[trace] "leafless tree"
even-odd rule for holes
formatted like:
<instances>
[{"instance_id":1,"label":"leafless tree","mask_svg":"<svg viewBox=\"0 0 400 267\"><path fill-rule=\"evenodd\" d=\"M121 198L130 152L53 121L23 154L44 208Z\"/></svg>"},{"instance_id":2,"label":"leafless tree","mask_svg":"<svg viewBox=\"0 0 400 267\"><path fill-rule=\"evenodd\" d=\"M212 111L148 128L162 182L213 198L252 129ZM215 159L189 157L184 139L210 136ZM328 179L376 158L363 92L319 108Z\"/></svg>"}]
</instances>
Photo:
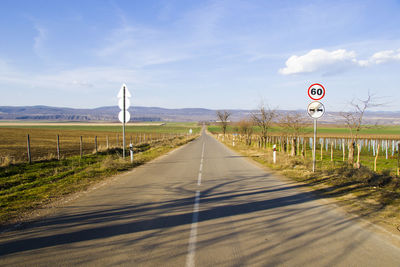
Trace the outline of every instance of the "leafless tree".
<instances>
[{"instance_id":1,"label":"leafless tree","mask_svg":"<svg viewBox=\"0 0 400 267\"><path fill-rule=\"evenodd\" d=\"M373 101L374 96L369 91L366 100L358 99L353 99L350 103L351 110L347 112L342 112L341 115L344 119L345 125L349 129L350 133L349 147L349 151L348 164L354 164L354 154L355 144L357 143L359 134L361 130L364 126L363 124L363 120L366 110L373 107L381 106L383 104L375 103Z\"/></svg>"},{"instance_id":2,"label":"leafless tree","mask_svg":"<svg viewBox=\"0 0 400 267\"><path fill-rule=\"evenodd\" d=\"M296 149L297 145L297 138L304 134L306 130L307 119L306 119L305 115L302 114L297 112L290 112L288 113L282 114L279 119L279 125L285 134L290 140L292 149L291 151L291 155L294 156L297 154ZM286 140L284 140L284 150L286 150L285 148L287 144L286 145Z\"/></svg>"},{"instance_id":3,"label":"leafless tree","mask_svg":"<svg viewBox=\"0 0 400 267\"><path fill-rule=\"evenodd\" d=\"M246 145L251 145L251 137L253 133L253 121L248 119L243 119L237 123L238 127L241 134L245 136L246 140Z\"/></svg>"},{"instance_id":4,"label":"leafless tree","mask_svg":"<svg viewBox=\"0 0 400 267\"><path fill-rule=\"evenodd\" d=\"M275 118L277 117L277 113L275 109L272 109L263 105L261 105L259 109L255 112L251 114L251 117L255 125L259 126L261 130L262 144L263 147L266 147L268 132L271 127L273 123Z\"/></svg>"},{"instance_id":5,"label":"leafless tree","mask_svg":"<svg viewBox=\"0 0 400 267\"><path fill-rule=\"evenodd\" d=\"M289 136L299 136L305 132L305 127L307 123L307 119L306 119L305 115L297 112L290 112L288 113L280 115L279 124L282 128L283 131Z\"/></svg>"},{"instance_id":6,"label":"leafless tree","mask_svg":"<svg viewBox=\"0 0 400 267\"><path fill-rule=\"evenodd\" d=\"M223 132L223 133L225 137L226 130L229 122L229 118L231 115L231 113L225 110L223 111L217 111L217 115L219 122L221 125Z\"/></svg>"}]
</instances>

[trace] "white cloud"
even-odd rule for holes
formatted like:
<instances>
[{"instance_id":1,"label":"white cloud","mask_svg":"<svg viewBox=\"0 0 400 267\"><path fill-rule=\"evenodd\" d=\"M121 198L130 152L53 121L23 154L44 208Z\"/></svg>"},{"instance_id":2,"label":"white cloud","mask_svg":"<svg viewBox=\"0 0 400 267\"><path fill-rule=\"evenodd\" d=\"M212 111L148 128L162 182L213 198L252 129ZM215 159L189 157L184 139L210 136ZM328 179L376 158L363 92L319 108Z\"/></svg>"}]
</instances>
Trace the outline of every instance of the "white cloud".
<instances>
[{"instance_id":1,"label":"white cloud","mask_svg":"<svg viewBox=\"0 0 400 267\"><path fill-rule=\"evenodd\" d=\"M387 63L385 62L400 60L400 49L396 50L398 51L392 50L387 50L381 51L376 53L371 57L370 62L372 62L376 64Z\"/></svg>"},{"instance_id":2,"label":"white cloud","mask_svg":"<svg viewBox=\"0 0 400 267\"><path fill-rule=\"evenodd\" d=\"M356 55L354 51L348 51L344 49L340 49L330 52L323 49L315 49L302 56L298 56L294 55L289 58L286 62L286 67L279 70L279 73L286 75L301 73L307 73L314 72L320 70L326 70L334 66L352 65L357 64Z\"/></svg>"},{"instance_id":3,"label":"white cloud","mask_svg":"<svg viewBox=\"0 0 400 267\"><path fill-rule=\"evenodd\" d=\"M354 66L367 67L372 65L381 64L392 61L400 61L400 49L396 50L386 50L377 52L368 59L358 60L354 51L348 51L344 49L340 49L330 52L323 49L315 49L302 56L292 55L286 62L286 67L279 69L279 73L285 75L304 73L310 73L320 71L327 71Z\"/></svg>"}]
</instances>

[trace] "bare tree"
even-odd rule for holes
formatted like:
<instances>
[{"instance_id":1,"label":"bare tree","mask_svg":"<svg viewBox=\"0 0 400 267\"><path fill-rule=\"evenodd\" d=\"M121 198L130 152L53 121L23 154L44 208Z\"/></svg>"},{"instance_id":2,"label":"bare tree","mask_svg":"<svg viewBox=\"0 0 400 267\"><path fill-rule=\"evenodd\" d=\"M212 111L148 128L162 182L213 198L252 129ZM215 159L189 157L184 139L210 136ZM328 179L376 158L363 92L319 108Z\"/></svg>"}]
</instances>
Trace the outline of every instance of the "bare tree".
<instances>
[{"instance_id":1,"label":"bare tree","mask_svg":"<svg viewBox=\"0 0 400 267\"><path fill-rule=\"evenodd\" d=\"M251 145L251 137L253 133L253 121L248 119L243 119L237 123L240 133L244 135L246 139L246 145Z\"/></svg>"},{"instance_id":2,"label":"bare tree","mask_svg":"<svg viewBox=\"0 0 400 267\"><path fill-rule=\"evenodd\" d=\"M255 124L260 127L261 131L262 141L262 146L265 147L267 142L268 132L271 127L273 123L275 118L277 117L277 113L275 109L270 109L268 106L267 108L263 105L261 105L257 112L258 113L253 113L252 112L251 117Z\"/></svg>"},{"instance_id":3,"label":"bare tree","mask_svg":"<svg viewBox=\"0 0 400 267\"><path fill-rule=\"evenodd\" d=\"M282 114L279 119L279 124L282 129L282 130L289 139L290 137L291 147L291 155L294 156L297 154L296 149L297 145L298 146L297 142L297 138L306 132L305 131L307 122L306 118L303 114L296 112L290 112L288 113ZM286 151L285 147L287 146L286 141L285 139L284 142L284 150Z\"/></svg>"},{"instance_id":4,"label":"bare tree","mask_svg":"<svg viewBox=\"0 0 400 267\"><path fill-rule=\"evenodd\" d=\"M231 115L231 113L225 110L223 111L217 111L217 116L219 120L219 123L221 123L221 125L223 132L223 133L225 137L226 130L229 122L229 118Z\"/></svg>"},{"instance_id":5,"label":"bare tree","mask_svg":"<svg viewBox=\"0 0 400 267\"><path fill-rule=\"evenodd\" d=\"M353 165L354 161L354 154L355 144L357 143L359 134L361 130L364 126L363 121L364 116L367 109L373 107L380 106L383 104L373 103L373 95L368 91L368 96L365 100L359 99L354 99L350 102L351 110L347 112L342 112L341 115L344 119L346 125L350 132L349 148L349 152L348 163Z\"/></svg>"}]
</instances>

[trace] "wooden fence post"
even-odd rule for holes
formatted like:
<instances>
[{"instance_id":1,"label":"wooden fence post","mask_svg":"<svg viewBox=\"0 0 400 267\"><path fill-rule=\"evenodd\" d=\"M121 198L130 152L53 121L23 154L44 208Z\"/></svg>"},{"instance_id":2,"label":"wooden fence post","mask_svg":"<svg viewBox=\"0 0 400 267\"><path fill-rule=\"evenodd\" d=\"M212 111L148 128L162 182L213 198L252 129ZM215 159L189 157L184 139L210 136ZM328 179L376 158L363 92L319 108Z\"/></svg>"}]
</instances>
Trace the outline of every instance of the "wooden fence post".
<instances>
[{"instance_id":1,"label":"wooden fence post","mask_svg":"<svg viewBox=\"0 0 400 267\"><path fill-rule=\"evenodd\" d=\"M95 148L96 154L98 151L97 140L97 136L95 136Z\"/></svg>"},{"instance_id":2,"label":"wooden fence post","mask_svg":"<svg viewBox=\"0 0 400 267\"><path fill-rule=\"evenodd\" d=\"M342 146L343 156L343 163L345 160L345 142L343 138L342 142Z\"/></svg>"},{"instance_id":3,"label":"wooden fence post","mask_svg":"<svg viewBox=\"0 0 400 267\"><path fill-rule=\"evenodd\" d=\"M108 151L109 147L109 139L108 134L106 137L107 149Z\"/></svg>"},{"instance_id":4,"label":"wooden fence post","mask_svg":"<svg viewBox=\"0 0 400 267\"><path fill-rule=\"evenodd\" d=\"M30 137L28 133L27 138L27 147L28 161L30 165L31 163L31 158L30 143Z\"/></svg>"},{"instance_id":5,"label":"wooden fence post","mask_svg":"<svg viewBox=\"0 0 400 267\"><path fill-rule=\"evenodd\" d=\"M386 160L388 160L388 141L387 139L385 143L386 155L385 153L386 157Z\"/></svg>"},{"instance_id":6,"label":"wooden fence post","mask_svg":"<svg viewBox=\"0 0 400 267\"><path fill-rule=\"evenodd\" d=\"M356 167L359 168L360 168L361 164L360 166L360 156L361 148L360 144L357 144L357 151L358 149L357 154L357 160Z\"/></svg>"},{"instance_id":7,"label":"wooden fence post","mask_svg":"<svg viewBox=\"0 0 400 267\"><path fill-rule=\"evenodd\" d=\"M59 139L59 135L57 135L57 159L60 160L60 146Z\"/></svg>"},{"instance_id":8,"label":"wooden fence post","mask_svg":"<svg viewBox=\"0 0 400 267\"><path fill-rule=\"evenodd\" d=\"M375 173L376 171L377 167L376 169L377 161L378 157L380 148L380 144L378 142L377 150L374 162L374 169Z\"/></svg>"},{"instance_id":9,"label":"wooden fence post","mask_svg":"<svg viewBox=\"0 0 400 267\"><path fill-rule=\"evenodd\" d=\"M398 148L397 163L397 177L399 177L400 175L400 143L398 143Z\"/></svg>"},{"instance_id":10,"label":"wooden fence post","mask_svg":"<svg viewBox=\"0 0 400 267\"><path fill-rule=\"evenodd\" d=\"M80 158L82 158L83 154L83 143L82 136L80 136Z\"/></svg>"},{"instance_id":11,"label":"wooden fence post","mask_svg":"<svg viewBox=\"0 0 400 267\"><path fill-rule=\"evenodd\" d=\"M323 158L323 150L324 144L324 140L322 137L321 141L321 145L320 143L321 147L320 152L321 156L320 154L321 160L322 162Z\"/></svg>"}]
</instances>

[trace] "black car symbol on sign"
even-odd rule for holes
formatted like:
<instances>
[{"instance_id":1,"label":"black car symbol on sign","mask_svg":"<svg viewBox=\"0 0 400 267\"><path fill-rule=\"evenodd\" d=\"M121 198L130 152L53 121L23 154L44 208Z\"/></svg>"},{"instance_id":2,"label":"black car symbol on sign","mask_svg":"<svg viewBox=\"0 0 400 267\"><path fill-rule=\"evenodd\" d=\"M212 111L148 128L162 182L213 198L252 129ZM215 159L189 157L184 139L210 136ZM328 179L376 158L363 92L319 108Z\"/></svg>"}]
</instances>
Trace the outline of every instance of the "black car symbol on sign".
<instances>
[{"instance_id":1,"label":"black car symbol on sign","mask_svg":"<svg viewBox=\"0 0 400 267\"><path fill-rule=\"evenodd\" d=\"M308 115L314 119L317 119L323 116L325 112L325 108L323 104L317 101L313 101L315 102L312 102L308 105L307 110Z\"/></svg>"}]
</instances>

